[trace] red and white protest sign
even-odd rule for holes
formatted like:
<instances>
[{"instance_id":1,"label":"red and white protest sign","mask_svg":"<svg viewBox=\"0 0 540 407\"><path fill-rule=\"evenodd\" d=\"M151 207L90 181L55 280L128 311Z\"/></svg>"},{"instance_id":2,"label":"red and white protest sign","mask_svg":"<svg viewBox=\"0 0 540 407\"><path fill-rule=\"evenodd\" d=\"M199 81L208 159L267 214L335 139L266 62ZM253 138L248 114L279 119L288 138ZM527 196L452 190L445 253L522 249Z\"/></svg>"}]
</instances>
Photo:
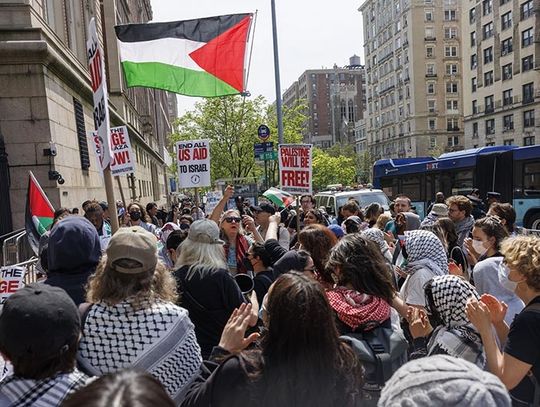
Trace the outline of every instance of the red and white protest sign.
<instances>
[{"instance_id":1,"label":"red and white protest sign","mask_svg":"<svg viewBox=\"0 0 540 407\"><path fill-rule=\"evenodd\" d=\"M24 286L24 277L26 273L26 268L22 267L14 266L9 266L0 268L0 304L3 304L9 296Z\"/></svg>"},{"instance_id":2,"label":"red and white protest sign","mask_svg":"<svg viewBox=\"0 0 540 407\"><path fill-rule=\"evenodd\" d=\"M209 140L191 140L177 142L176 146L177 150L177 160L179 184L180 188L204 187L211 186L210 169L210 145Z\"/></svg>"},{"instance_id":3,"label":"red and white protest sign","mask_svg":"<svg viewBox=\"0 0 540 407\"><path fill-rule=\"evenodd\" d=\"M94 128L100 141L100 148L98 152L99 164L102 170L108 167L112 160L112 155L109 136L109 128L110 130L109 118L108 97L106 85L104 57L103 52L100 46L96 29L95 18L91 18L88 29L87 53L91 83L93 93L94 109L93 115L94 121Z\"/></svg>"},{"instance_id":4,"label":"red and white protest sign","mask_svg":"<svg viewBox=\"0 0 540 407\"><path fill-rule=\"evenodd\" d=\"M295 194L312 194L312 144L283 144L279 146L278 156L279 160L279 167L281 190Z\"/></svg>"},{"instance_id":5,"label":"red and white protest sign","mask_svg":"<svg viewBox=\"0 0 540 407\"><path fill-rule=\"evenodd\" d=\"M111 163L111 172L113 176L118 176L135 172L135 157L131 145L128 130L126 126L119 126L110 129L110 138L113 155L113 159ZM97 136L97 132L89 132L89 137L96 154L98 164L98 168L100 168L99 150L101 149L101 139Z\"/></svg>"}]
</instances>

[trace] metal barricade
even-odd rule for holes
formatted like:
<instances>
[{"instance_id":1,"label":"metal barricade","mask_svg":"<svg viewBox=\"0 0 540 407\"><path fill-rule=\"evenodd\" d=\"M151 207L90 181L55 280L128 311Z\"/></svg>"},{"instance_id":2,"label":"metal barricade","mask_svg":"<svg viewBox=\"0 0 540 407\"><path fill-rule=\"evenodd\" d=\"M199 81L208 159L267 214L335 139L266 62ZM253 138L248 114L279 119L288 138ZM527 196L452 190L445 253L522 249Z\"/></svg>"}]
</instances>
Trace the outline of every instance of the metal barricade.
<instances>
[{"instance_id":1,"label":"metal barricade","mask_svg":"<svg viewBox=\"0 0 540 407\"><path fill-rule=\"evenodd\" d=\"M24 282L26 284L28 284L40 281L43 279L38 276L38 271L35 269L39 259L36 256L26 261L14 265L12 266L25 267L27 270L25 275Z\"/></svg>"},{"instance_id":2,"label":"metal barricade","mask_svg":"<svg viewBox=\"0 0 540 407\"><path fill-rule=\"evenodd\" d=\"M534 229L527 229L522 227L518 227L517 230L517 234L522 235L532 235L538 237L540 237L540 230Z\"/></svg>"},{"instance_id":3,"label":"metal barricade","mask_svg":"<svg viewBox=\"0 0 540 407\"><path fill-rule=\"evenodd\" d=\"M22 239L25 237L27 231L23 230L5 239L2 246L2 252L3 258L2 265L5 266L17 264L21 261L20 254L20 247Z\"/></svg>"}]
</instances>

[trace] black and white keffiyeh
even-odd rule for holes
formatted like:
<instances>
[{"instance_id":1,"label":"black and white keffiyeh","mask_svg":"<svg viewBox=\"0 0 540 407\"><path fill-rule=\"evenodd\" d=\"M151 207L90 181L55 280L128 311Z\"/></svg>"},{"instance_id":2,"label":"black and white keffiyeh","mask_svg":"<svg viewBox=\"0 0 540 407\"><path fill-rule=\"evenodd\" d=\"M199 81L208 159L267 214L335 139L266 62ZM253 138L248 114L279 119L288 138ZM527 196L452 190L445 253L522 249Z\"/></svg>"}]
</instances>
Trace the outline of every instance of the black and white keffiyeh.
<instances>
[{"instance_id":1,"label":"black and white keffiyeh","mask_svg":"<svg viewBox=\"0 0 540 407\"><path fill-rule=\"evenodd\" d=\"M441 275L448 274L448 262L446 252L442 243L434 233L424 230L415 230L406 233L405 247L407 254L408 266L402 270L409 274L413 274L418 268L429 268L434 275Z\"/></svg>"},{"instance_id":2,"label":"black and white keffiyeh","mask_svg":"<svg viewBox=\"0 0 540 407\"><path fill-rule=\"evenodd\" d=\"M361 232L361 236L366 239L375 242L379 247L384 257L391 262L392 260L392 255L390 252L388 245L384 239L384 235L383 231L377 228L368 228Z\"/></svg>"},{"instance_id":3,"label":"black and white keffiyeh","mask_svg":"<svg viewBox=\"0 0 540 407\"><path fill-rule=\"evenodd\" d=\"M450 275L436 276L431 282L431 290L433 298L433 303L444 324L435 330L428 345L428 352L437 345L446 351L449 355L465 359L483 368L485 363L485 356L480 335L468 320L465 311L466 304L469 298L479 299L480 297L475 288L468 282L458 276Z\"/></svg>"},{"instance_id":4,"label":"black and white keffiyeh","mask_svg":"<svg viewBox=\"0 0 540 407\"><path fill-rule=\"evenodd\" d=\"M200 348L197 343L193 325L186 310L174 304L161 301L152 302L147 300L140 309L134 309L128 300L112 306L100 302L92 305L87 315L83 328L83 335L79 345L78 361L85 372L95 375L101 375L129 367L137 368L148 372L159 380L176 403L180 405L190 384L197 376L202 360Z\"/></svg>"}]
</instances>

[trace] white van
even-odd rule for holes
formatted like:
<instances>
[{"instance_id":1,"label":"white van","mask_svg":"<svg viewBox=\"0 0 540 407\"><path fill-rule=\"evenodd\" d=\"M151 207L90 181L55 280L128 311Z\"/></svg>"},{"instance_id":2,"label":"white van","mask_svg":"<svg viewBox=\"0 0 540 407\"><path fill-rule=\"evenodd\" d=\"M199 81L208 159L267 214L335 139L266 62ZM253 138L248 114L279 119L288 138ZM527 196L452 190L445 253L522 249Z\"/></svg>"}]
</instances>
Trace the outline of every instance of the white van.
<instances>
[{"instance_id":1,"label":"white van","mask_svg":"<svg viewBox=\"0 0 540 407\"><path fill-rule=\"evenodd\" d=\"M332 216L337 216L339 208L343 206L351 197L358 201L362 209L375 202L380 204L384 208L385 212L389 211L389 207L390 201L384 192L379 189L361 189L363 190L358 190L342 192L329 191L325 191L318 193L314 196L318 207L324 206L328 214Z\"/></svg>"}]
</instances>

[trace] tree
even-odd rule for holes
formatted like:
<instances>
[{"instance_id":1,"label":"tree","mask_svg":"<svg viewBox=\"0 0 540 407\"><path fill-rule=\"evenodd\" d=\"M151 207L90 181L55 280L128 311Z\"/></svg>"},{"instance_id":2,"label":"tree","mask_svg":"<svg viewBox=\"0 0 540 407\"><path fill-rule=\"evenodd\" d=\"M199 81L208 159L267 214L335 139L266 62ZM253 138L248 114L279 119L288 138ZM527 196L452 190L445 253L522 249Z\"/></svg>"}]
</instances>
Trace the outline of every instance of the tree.
<instances>
[{"instance_id":1,"label":"tree","mask_svg":"<svg viewBox=\"0 0 540 407\"><path fill-rule=\"evenodd\" d=\"M209 139L211 155L211 175L213 181L220 178L243 178L256 176L259 170L255 163L253 148L253 144L258 141L257 136L257 127L264 122L266 113L266 103L263 97L259 96L252 100L239 96L230 97L210 98L196 104L194 110L186 113L175 122L176 133L172 134L170 138L173 143L184 140Z\"/></svg>"},{"instance_id":2,"label":"tree","mask_svg":"<svg viewBox=\"0 0 540 407\"><path fill-rule=\"evenodd\" d=\"M366 150L359 156L358 175L359 173L358 181L363 184L372 183L372 177L373 167L374 161L372 156L368 150Z\"/></svg>"},{"instance_id":3,"label":"tree","mask_svg":"<svg viewBox=\"0 0 540 407\"><path fill-rule=\"evenodd\" d=\"M318 148L314 148L313 153L313 188L317 190L323 189L330 184L337 184L350 185L355 182L356 174L356 167L354 158L343 156L331 156L325 151Z\"/></svg>"}]
</instances>

